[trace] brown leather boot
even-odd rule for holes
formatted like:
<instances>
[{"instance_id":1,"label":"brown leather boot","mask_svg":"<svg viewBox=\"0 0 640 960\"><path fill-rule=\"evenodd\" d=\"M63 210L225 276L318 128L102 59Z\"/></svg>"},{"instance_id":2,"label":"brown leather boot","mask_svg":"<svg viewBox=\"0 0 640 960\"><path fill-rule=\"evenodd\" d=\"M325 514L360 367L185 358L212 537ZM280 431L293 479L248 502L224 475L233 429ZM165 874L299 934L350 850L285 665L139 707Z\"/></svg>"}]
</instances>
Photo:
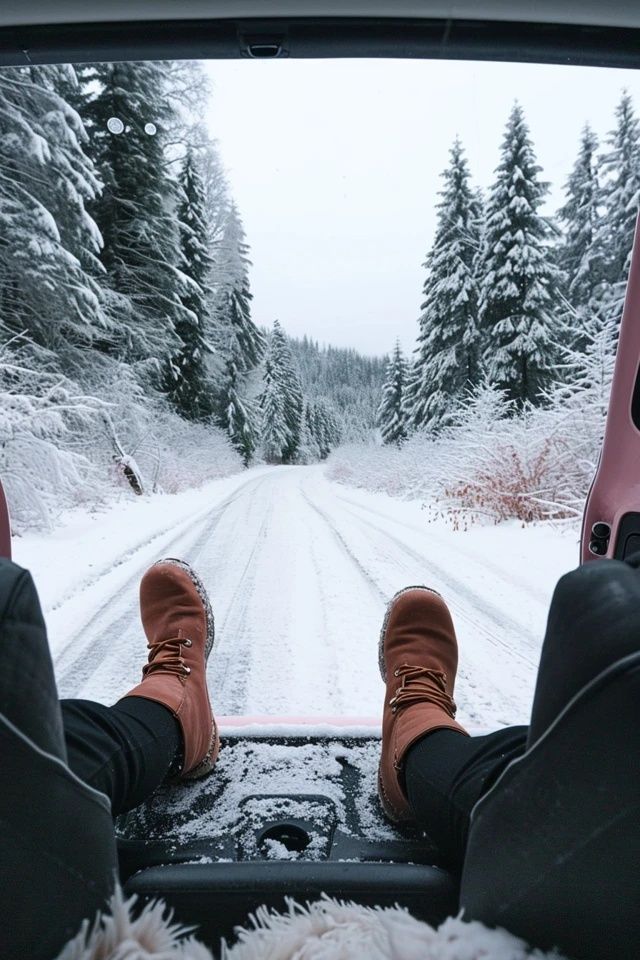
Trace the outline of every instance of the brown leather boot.
<instances>
[{"instance_id":1,"label":"brown leather boot","mask_svg":"<svg viewBox=\"0 0 640 960\"><path fill-rule=\"evenodd\" d=\"M153 564L143 577L140 587L141 618L150 650L148 663L143 667L143 681L126 695L145 698L162 704L170 709L179 722L183 737L183 757L179 777L189 779L203 776L213 769L219 750L219 740L207 689L206 672L207 660L214 642L214 618L206 590L195 572L184 560L164 559Z\"/></svg>"},{"instance_id":2,"label":"brown leather boot","mask_svg":"<svg viewBox=\"0 0 640 960\"><path fill-rule=\"evenodd\" d=\"M452 698L458 658L457 643L451 615L442 597L434 591L422 586L411 586L397 593L390 602L382 626L379 649L379 662L382 679L387 685L383 712L382 745L378 784L381 803L387 816L395 822L409 822L413 820L403 784L403 762L410 746L428 732L442 728L467 733L454 719L456 707Z\"/></svg>"}]
</instances>

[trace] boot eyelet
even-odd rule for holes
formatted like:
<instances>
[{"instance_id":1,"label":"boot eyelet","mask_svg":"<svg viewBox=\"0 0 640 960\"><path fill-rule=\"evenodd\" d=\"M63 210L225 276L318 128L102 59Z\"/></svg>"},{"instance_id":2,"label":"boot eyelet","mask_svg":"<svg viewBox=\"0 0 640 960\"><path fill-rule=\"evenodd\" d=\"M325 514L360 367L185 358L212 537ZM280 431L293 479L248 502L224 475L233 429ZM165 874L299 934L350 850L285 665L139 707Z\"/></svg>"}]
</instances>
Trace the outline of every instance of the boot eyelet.
<instances>
[{"instance_id":1,"label":"boot eyelet","mask_svg":"<svg viewBox=\"0 0 640 960\"><path fill-rule=\"evenodd\" d=\"M187 666L183 666L183 671L185 675L189 675L191 672L191 668Z\"/></svg>"},{"instance_id":2,"label":"boot eyelet","mask_svg":"<svg viewBox=\"0 0 640 960\"><path fill-rule=\"evenodd\" d=\"M192 645L192 640L188 638L185 638L182 642L183 645L187 647L191 647Z\"/></svg>"},{"instance_id":3,"label":"boot eyelet","mask_svg":"<svg viewBox=\"0 0 640 960\"><path fill-rule=\"evenodd\" d=\"M395 669L394 671L394 675L395 677L399 677L400 674L398 669Z\"/></svg>"}]
</instances>

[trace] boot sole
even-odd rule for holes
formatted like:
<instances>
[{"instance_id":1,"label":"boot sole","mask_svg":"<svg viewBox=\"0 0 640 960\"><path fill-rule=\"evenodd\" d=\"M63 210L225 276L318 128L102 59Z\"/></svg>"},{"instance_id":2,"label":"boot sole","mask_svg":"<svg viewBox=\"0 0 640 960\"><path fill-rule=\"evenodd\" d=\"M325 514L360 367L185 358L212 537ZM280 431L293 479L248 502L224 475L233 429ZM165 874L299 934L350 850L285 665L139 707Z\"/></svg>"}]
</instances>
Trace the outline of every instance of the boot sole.
<instances>
[{"instance_id":1,"label":"boot sole","mask_svg":"<svg viewBox=\"0 0 640 960\"><path fill-rule=\"evenodd\" d=\"M213 731L208 751L202 761L185 774L181 774L178 779L182 781L197 779L204 777L211 773L215 766L220 748L220 744L215 719L212 713Z\"/></svg>"},{"instance_id":2,"label":"boot sole","mask_svg":"<svg viewBox=\"0 0 640 960\"><path fill-rule=\"evenodd\" d=\"M377 789L379 801L385 815L391 822L399 826L410 826L415 825L416 821L410 812L402 813L398 812L387 798L384 788L381 767L378 767Z\"/></svg>"},{"instance_id":3,"label":"boot sole","mask_svg":"<svg viewBox=\"0 0 640 960\"><path fill-rule=\"evenodd\" d=\"M201 579L194 569L187 562L177 558L167 558L157 562L157 565L166 564L177 566L185 571L193 583L205 609L205 613L207 629L207 637L205 643L205 662L207 663L211 652L215 643L215 622L213 612L207 591Z\"/></svg>"},{"instance_id":4,"label":"boot sole","mask_svg":"<svg viewBox=\"0 0 640 960\"><path fill-rule=\"evenodd\" d=\"M207 591L202 580L190 564L183 560L176 558L166 558L158 562L158 564L170 564L181 568L189 577L193 583L205 609L207 636L205 643L205 663L206 665L216 640L214 615ZM216 722L209 699L213 729L208 751L202 761L186 773L182 773L173 780L178 781L196 779L206 776L213 770L218 756L220 745Z\"/></svg>"},{"instance_id":5,"label":"boot sole","mask_svg":"<svg viewBox=\"0 0 640 960\"><path fill-rule=\"evenodd\" d=\"M386 635L386 631L392 610L395 603L401 596L408 592L418 590L433 594L441 598L443 596L437 591L424 585L412 585L404 588L397 592L388 603L380 632L378 648L378 663L381 677L384 683L387 684L387 676L386 665L384 655L384 644Z\"/></svg>"}]
</instances>

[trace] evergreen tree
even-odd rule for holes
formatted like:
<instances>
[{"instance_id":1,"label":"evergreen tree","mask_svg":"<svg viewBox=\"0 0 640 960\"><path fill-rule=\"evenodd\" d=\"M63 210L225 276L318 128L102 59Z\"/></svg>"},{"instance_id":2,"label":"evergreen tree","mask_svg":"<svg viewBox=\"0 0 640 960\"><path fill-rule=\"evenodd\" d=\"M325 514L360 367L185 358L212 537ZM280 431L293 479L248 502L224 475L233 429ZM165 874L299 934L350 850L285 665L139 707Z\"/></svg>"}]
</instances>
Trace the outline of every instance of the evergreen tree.
<instances>
[{"instance_id":1,"label":"evergreen tree","mask_svg":"<svg viewBox=\"0 0 640 960\"><path fill-rule=\"evenodd\" d=\"M303 412L301 438L298 454L298 461L301 463L314 463L321 459L320 449L314 433L314 405L313 401L305 400Z\"/></svg>"},{"instance_id":2,"label":"evergreen tree","mask_svg":"<svg viewBox=\"0 0 640 960\"><path fill-rule=\"evenodd\" d=\"M378 422L384 444L394 443L399 446L407 438L406 406L405 395L407 379L407 364L398 341L387 366L387 372L378 413Z\"/></svg>"},{"instance_id":3,"label":"evergreen tree","mask_svg":"<svg viewBox=\"0 0 640 960\"><path fill-rule=\"evenodd\" d=\"M300 378L286 336L279 323L275 321L273 331L270 336L264 371L264 385L260 400L262 412L262 439L265 458L271 462L292 463L298 460L299 453L303 458L308 458L308 450L303 450L305 438L305 405Z\"/></svg>"},{"instance_id":4,"label":"evergreen tree","mask_svg":"<svg viewBox=\"0 0 640 960\"><path fill-rule=\"evenodd\" d=\"M181 198L177 209L182 259L181 268L188 281L181 298L184 309L176 324L176 332L182 344L168 364L166 391L182 417L193 420L206 418L212 411L211 385L207 375L206 356L211 350L207 340L208 311L206 293L210 270L210 260L207 248L207 232L204 220L204 194L193 149L188 149L180 176ZM238 398L234 397L234 408L239 404Z\"/></svg>"},{"instance_id":5,"label":"evergreen tree","mask_svg":"<svg viewBox=\"0 0 640 960\"><path fill-rule=\"evenodd\" d=\"M492 381L520 406L526 402L539 403L541 393L549 381L554 361L555 324L554 303L560 274L552 259L550 250L551 226L539 212L549 187L538 178L541 168L537 165L522 107L515 103L506 127L496 179L488 199L483 235L482 274L479 309L484 348L484 359Z\"/></svg>"},{"instance_id":6,"label":"evergreen tree","mask_svg":"<svg viewBox=\"0 0 640 960\"><path fill-rule=\"evenodd\" d=\"M249 465L253 457L257 443L256 430L256 415L252 403L241 396L239 389L239 380L238 371L231 357L227 364L226 373L227 382L225 392L227 403L224 426L231 443L241 456L245 467Z\"/></svg>"},{"instance_id":7,"label":"evergreen tree","mask_svg":"<svg viewBox=\"0 0 640 960\"><path fill-rule=\"evenodd\" d=\"M592 308L594 296L603 279L603 265L599 242L602 219L602 200L597 157L598 139L587 123L583 129L578 156L565 186L566 200L557 217L564 226L564 236L559 248L559 263L565 275L565 286L567 298L577 314L584 319Z\"/></svg>"},{"instance_id":8,"label":"evergreen tree","mask_svg":"<svg viewBox=\"0 0 640 960\"><path fill-rule=\"evenodd\" d=\"M188 321L188 314L182 303L188 284L180 269L181 259L178 230L175 216L176 186L168 172L165 154L169 130L173 121L167 95L167 63L142 62L97 64L84 76L88 92L86 114L91 140L91 149L105 187L92 209L104 239L101 257L114 293L110 309L117 317L121 336L119 352L130 360L148 359L157 372L156 382L163 382L167 364L181 346L175 330L182 320Z\"/></svg>"},{"instance_id":9,"label":"evergreen tree","mask_svg":"<svg viewBox=\"0 0 640 960\"><path fill-rule=\"evenodd\" d=\"M59 364L75 350L89 347L95 339L106 335L110 325L104 311L100 287L85 268L96 265L102 241L96 225L86 209L101 191L95 170L86 152L87 138L80 118L58 93L59 88L74 81L72 67L50 66L9 69L0 71L0 295L0 331L4 339L25 333L35 346L36 352L53 351Z\"/></svg>"},{"instance_id":10,"label":"evergreen tree","mask_svg":"<svg viewBox=\"0 0 640 960\"><path fill-rule=\"evenodd\" d=\"M219 403L220 419L229 434L232 443L241 453L247 464L251 458L255 447L254 413L252 405L246 399L247 376L258 364L265 352L265 338L251 318L250 304L252 297L249 287L249 268L248 247L237 207L233 203L225 209L220 221L218 241L214 244L212 278L213 293L212 307L215 323L214 335L217 352L224 365ZM234 417L229 419L229 410L234 410ZM215 184L215 176L208 170Z\"/></svg>"},{"instance_id":11,"label":"evergreen tree","mask_svg":"<svg viewBox=\"0 0 640 960\"><path fill-rule=\"evenodd\" d=\"M301 447L309 447L315 452L315 456L308 459L325 459L342 438L342 429L339 416L329 401L322 397L315 400L306 402L302 420L303 426Z\"/></svg>"},{"instance_id":12,"label":"evergreen tree","mask_svg":"<svg viewBox=\"0 0 640 960\"><path fill-rule=\"evenodd\" d=\"M242 223L237 207L232 203L226 212L222 235L214 251L215 314L219 329L220 346L223 352L235 352L245 371L252 370L259 362L265 350L264 336L251 319L250 305L252 297L249 287L249 269L248 248Z\"/></svg>"},{"instance_id":13,"label":"evergreen tree","mask_svg":"<svg viewBox=\"0 0 640 960\"><path fill-rule=\"evenodd\" d=\"M605 311L619 320L621 314L636 221L640 204L640 131L630 95L625 90L616 110L617 124L607 139L611 149L603 158L602 169L605 177L604 194L604 205L605 209L598 240L604 254L604 266L608 288L602 295Z\"/></svg>"},{"instance_id":14,"label":"evergreen tree","mask_svg":"<svg viewBox=\"0 0 640 960\"><path fill-rule=\"evenodd\" d=\"M413 427L438 427L446 424L454 401L469 387L477 384L480 369L479 340L477 325L478 287L475 270L479 247L480 208L477 196L470 188L468 167L460 141L456 139L450 151L450 164L443 173L444 187L440 192L437 227L434 242L424 265L427 269L418 341L412 366L406 401L408 418Z\"/></svg>"},{"instance_id":15,"label":"evergreen tree","mask_svg":"<svg viewBox=\"0 0 640 960\"><path fill-rule=\"evenodd\" d=\"M271 341L266 354L264 376L264 385L260 400L262 416L261 431L261 440L265 459L270 463L282 463L285 452L290 446L291 439L290 432L285 412L285 396L282 386L282 380L274 351L273 341Z\"/></svg>"},{"instance_id":16,"label":"evergreen tree","mask_svg":"<svg viewBox=\"0 0 640 960\"><path fill-rule=\"evenodd\" d=\"M283 400L284 415L287 427L287 439L282 452L282 462L291 463L295 461L302 438L302 423L304 403L301 381L286 335L276 319L272 335L272 355L274 366L274 370L279 382Z\"/></svg>"}]
</instances>

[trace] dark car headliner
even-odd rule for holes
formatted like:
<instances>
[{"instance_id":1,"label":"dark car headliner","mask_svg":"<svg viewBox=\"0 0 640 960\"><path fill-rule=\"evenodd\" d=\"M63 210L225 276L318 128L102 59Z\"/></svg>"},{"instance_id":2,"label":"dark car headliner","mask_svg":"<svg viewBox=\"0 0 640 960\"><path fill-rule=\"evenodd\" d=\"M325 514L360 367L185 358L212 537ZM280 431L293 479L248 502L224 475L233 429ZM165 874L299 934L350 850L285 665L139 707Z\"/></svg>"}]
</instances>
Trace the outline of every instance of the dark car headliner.
<instances>
[{"instance_id":1,"label":"dark car headliner","mask_svg":"<svg viewBox=\"0 0 640 960\"><path fill-rule=\"evenodd\" d=\"M640 28L640 4L635 0L541 0L523 2L519 0L407 0L100 0L99 4L83 0L4 0L0 6L0 26L8 25L119 22L142 20L175 20L298 18L370 18L468 20L566 24Z\"/></svg>"},{"instance_id":2,"label":"dark car headliner","mask_svg":"<svg viewBox=\"0 0 640 960\"><path fill-rule=\"evenodd\" d=\"M640 2L636 0L528 0L321 0L99 0L1 0L0 5L0 65L86 60L271 56L315 57L370 56L516 60L635 67L640 59Z\"/></svg>"}]
</instances>

